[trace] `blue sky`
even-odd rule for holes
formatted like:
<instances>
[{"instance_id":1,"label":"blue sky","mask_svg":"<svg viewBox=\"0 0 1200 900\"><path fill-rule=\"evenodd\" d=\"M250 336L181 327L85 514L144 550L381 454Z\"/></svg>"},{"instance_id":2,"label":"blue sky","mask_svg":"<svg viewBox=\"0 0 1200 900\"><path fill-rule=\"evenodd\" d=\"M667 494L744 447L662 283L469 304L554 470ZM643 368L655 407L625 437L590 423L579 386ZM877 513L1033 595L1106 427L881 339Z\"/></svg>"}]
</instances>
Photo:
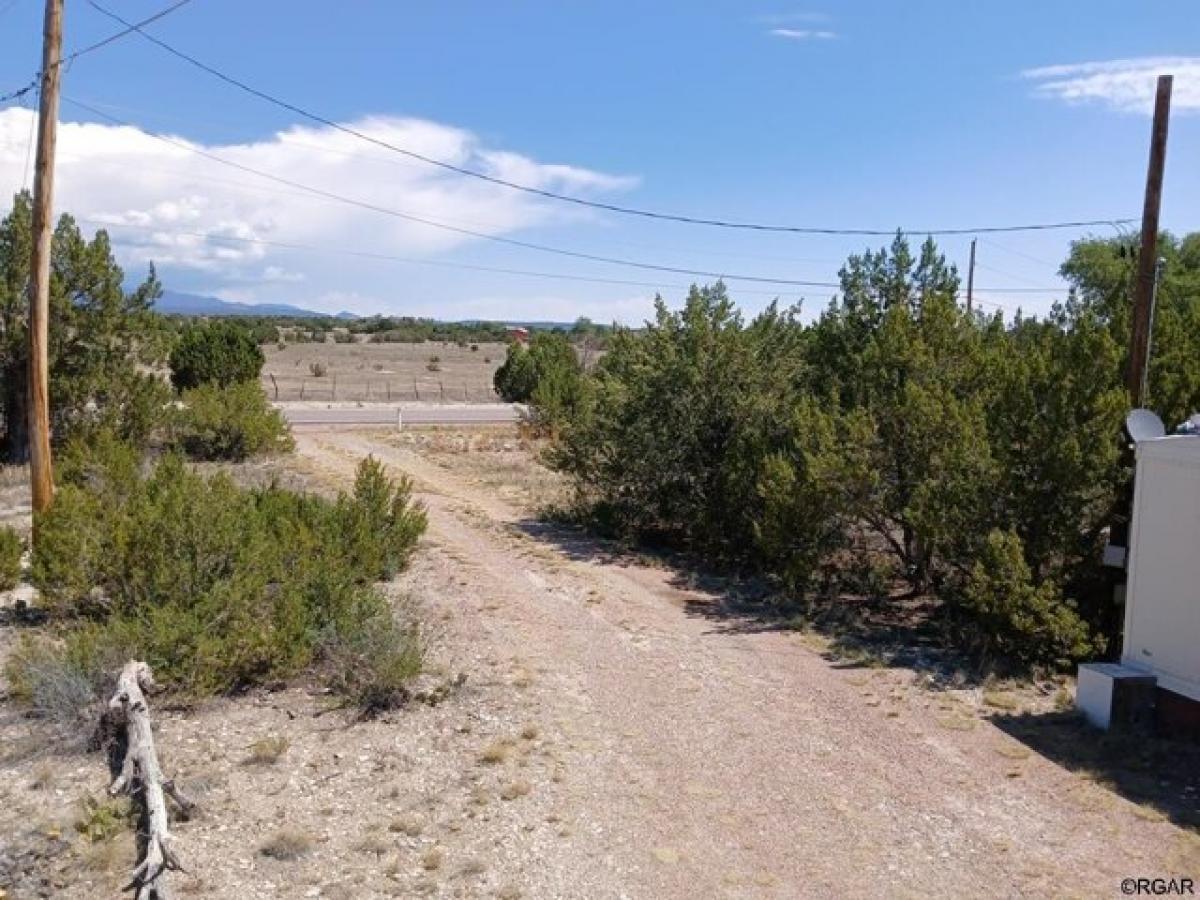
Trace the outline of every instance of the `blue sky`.
<instances>
[{"instance_id":1,"label":"blue sky","mask_svg":"<svg viewBox=\"0 0 1200 900\"><path fill-rule=\"evenodd\" d=\"M173 45L272 93L396 144L526 183L609 202L689 214L788 224L878 229L959 227L1139 216L1149 129L1147 94L1165 57L1177 74L1163 225L1181 232L1200 227L1200 19L1193 0L1070 3L858 2L800 6L738 2L562 2L426 3L196 0L149 28ZM102 120L69 102L63 105L59 206L90 223L108 222L123 262L135 271L154 258L168 287L253 302L282 301L328 310L467 317L641 320L656 289L677 302L691 278L558 257L464 237L305 195ZM65 77L64 94L147 130L172 135L214 155L331 192L508 238L682 268L814 281L833 281L844 257L884 239L740 233L588 212L462 179L314 125L222 84L133 35L74 62ZM1055 270L1075 232L981 236L977 280L982 301L1043 312L1054 293L989 293L987 288L1056 288ZM35 0L0 0L0 93L22 85L38 67L41 4ZM16 190L27 177L28 111L0 109L0 190ZM79 48L117 28L82 0L69 0L66 47ZM458 263L648 284L600 284L456 269ZM830 289L782 287L779 295L815 314L828 300ZM771 286L730 281L731 292L751 312L770 300ZM126 18L144 18L167 0L108 0ZM967 236L940 240L948 255L965 269ZM404 257L405 263L297 247Z\"/></svg>"}]
</instances>

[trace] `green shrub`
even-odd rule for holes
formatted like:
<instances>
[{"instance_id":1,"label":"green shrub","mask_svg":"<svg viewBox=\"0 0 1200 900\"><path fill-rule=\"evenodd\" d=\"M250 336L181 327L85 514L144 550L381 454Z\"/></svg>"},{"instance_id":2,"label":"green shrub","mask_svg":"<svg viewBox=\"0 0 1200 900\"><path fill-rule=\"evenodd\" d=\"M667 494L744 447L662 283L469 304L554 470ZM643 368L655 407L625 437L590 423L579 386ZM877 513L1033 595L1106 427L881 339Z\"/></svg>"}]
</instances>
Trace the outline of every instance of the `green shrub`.
<instances>
[{"instance_id":1,"label":"green shrub","mask_svg":"<svg viewBox=\"0 0 1200 900\"><path fill-rule=\"evenodd\" d=\"M942 601L930 606L983 654L1038 664L1075 657L1089 631L1112 637L1118 628L1095 551L1120 508L1129 475L1118 436L1128 400L1121 377L1128 315L1119 301L1130 267L1111 242L1080 241L1065 268L1081 291L1040 318L985 316L963 310L957 270L929 239L916 249L900 233L888 247L850 257L839 274L840 290L817 320L805 325L793 311L773 307L745 322L722 284L692 288L681 309L657 302L655 318L636 330L614 329L603 357L573 384L542 375L534 350L513 345L494 382L505 399L529 398L533 416L544 416L555 440L545 458L572 479L583 522L598 523L618 536L690 551L710 565L768 576L799 595L820 574L831 588L857 555L886 562L913 594ZM1189 289L1200 269L1200 234L1181 244L1165 238L1176 293L1171 297L1175 359L1155 371L1165 409L1194 409L1200 401L1200 378L1184 363L1200 329L1182 325L1197 316ZM1017 536L1024 572L1003 564L984 538L994 529ZM1004 606L988 576L1012 587L1011 609Z\"/></svg>"},{"instance_id":2,"label":"green shrub","mask_svg":"<svg viewBox=\"0 0 1200 900\"><path fill-rule=\"evenodd\" d=\"M24 544L19 534L12 527L0 526L0 591L10 590L16 586L19 580L21 571L21 560L24 549Z\"/></svg>"},{"instance_id":3,"label":"green shrub","mask_svg":"<svg viewBox=\"0 0 1200 900\"><path fill-rule=\"evenodd\" d=\"M234 322L219 320L199 325L188 325L170 355L171 381L177 391L181 392L208 384L223 386L258 380L265 358L254 336L248 329Z\"/></svg>"},{"instance_id":4,"label":"green shrub","mask_svg":"<svg viewBox=\"0 0 1200 900\"><path fill-rule=\"evenodd\" d=\"M174 436L179 446L191 457L203 460L225 460L240 461L256 455L290 451L294 446L287 423L280 412L271 406L256 381L222 386L208 384L183 392L183 407L176 416Z\"/></svg>"},{"instance_id":5,"label":"green shrub","mask_svg":"<svg viewBox=\"0 0 1200 900\"><path fill-rule=\"evenodd\" d=\"M1049 580L1036 584L1025 558L1021 542L1015 533L993 530L988 536L980 555L961 589L955 605L961 619L959 632L970 649L986 660L1008 659L1030 666L1041 665L1060 668L1085 657L1099 649L1086 624L1062 595L1060 586Z\"/></svg>"},{"instance_id":6,"label":"green shrub","mask_svg":"<svg viewBox=\"0 0 1200 900\"><path fill-rule=\"evenodd\" d=\"M41 518L31 574L50 611L67 624L60 658L88 684L130 656L147 660L160 681L195 696L222 693L288 678L339 647L362 643L361 630L370 629L381 682L396 686L419 667L419 646L410 626L382 627L391 615L387 601L372 585L405 565L425 525L424 512L411 502L407 482L391 483L373 459L361 464L354 493L331 501L270 486L254 490L240 489L223 473L208 478L189 470L178 456L167 456L143 478L129 468L129 456L112 443L89 465L74 461L50 511ZM332 664L330 674L356 696L364 696L358 676L339 676ZM36 667L19 663L27 689L32 694Z\"/></svg>"},{"instance_id":7,"label":"green shrub","mask_svg":"<svg viewBox=\"0 0 1200 900\"><path fill-rule=\"evenodd\" d=\"M355 570L369 573L381 580L389 579L406 566L417 540L427 527L424 510L410 502L411 482L406 476L395 482L388 478L382 465L370 456L359 465L352 494L339 499L335 513L336 524L344 539L342 544L351 554L350 566Z\"/></svg>"},{"instance_id":8,"label":"green shrub","mask_svg":"<svg viewBox=\"0 0 1200 900\"><path fill-rule=\"evenodd\" d=\"M578 404L582 370L574 349L563 334L542 332L534 335L528 347L516 341L509 344L505 361L493 376L493 386L498 395L507 402L532 402L537 415L550 427L559 422Z\"/></svg>"}]
</instances>

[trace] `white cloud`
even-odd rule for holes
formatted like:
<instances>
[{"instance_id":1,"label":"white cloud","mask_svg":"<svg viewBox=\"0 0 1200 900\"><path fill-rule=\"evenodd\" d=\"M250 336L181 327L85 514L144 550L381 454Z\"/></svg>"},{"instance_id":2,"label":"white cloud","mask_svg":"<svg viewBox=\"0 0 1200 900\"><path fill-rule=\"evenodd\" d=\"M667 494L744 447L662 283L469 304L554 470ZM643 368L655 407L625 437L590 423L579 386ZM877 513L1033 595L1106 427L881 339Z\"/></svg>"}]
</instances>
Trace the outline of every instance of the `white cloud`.
<instances>
[{"instance_id":1,"label":"white cloud","mask_svg":"<svg viewBox=\"0 0 1200 900\"><path fill-rule=\"evenodd\" d=\"M351 289L361 273L342 258L284 249L269 244L307 245L419 258L431 257L481 240L323 199L223 165L133 128L63 121L58 132L56 209L71 212L89 232L97 223L109 226L122 262L135 271L153 260L164 274L184 274L212 294L231 288L247 299L271 299L303 282L309 287L295 298L317 297L337 283ZM190 147L289 180L379 206L497 236L532 227L578 221L589 212L462 176L366 144L347 134L327 127L293 127L252 143L209 145L173 138ZM537 188L595 198L631 187L637 181L563 164L546 164L519 154L484 146L474 133L430 121L377 116L350 123L356 130L411 151ZM18 108L0 110L0 193L18 189L24 182L32 112Z\"/></svg>"},{"instance_id":2,"label":"white cloud","mask_svg":"<svg viewBox=\"0 0 1200 900\"><path fill-rule=\"evenodd\" d=\"M793 40L829 40L838 37L835 32L828 30L816 30L784 28L772 28L768 33L772 36Z\"/></svg>"},{"instance_id":3,"label":"white cloud","mask_svg":"<svg viewBox=\"0 0 1200 900\"><path fill-rule=\"evenodd\" d=\"M1200 111L1200 57L1144 57L1041 67L1022 71L1022 77L1037 83L1035 90L1038 95L1074 103L1099 102L1122 112L1148 113L1152 111L1157 75L1174 74L1172 111Z\"/></svg>"}]
</instances>

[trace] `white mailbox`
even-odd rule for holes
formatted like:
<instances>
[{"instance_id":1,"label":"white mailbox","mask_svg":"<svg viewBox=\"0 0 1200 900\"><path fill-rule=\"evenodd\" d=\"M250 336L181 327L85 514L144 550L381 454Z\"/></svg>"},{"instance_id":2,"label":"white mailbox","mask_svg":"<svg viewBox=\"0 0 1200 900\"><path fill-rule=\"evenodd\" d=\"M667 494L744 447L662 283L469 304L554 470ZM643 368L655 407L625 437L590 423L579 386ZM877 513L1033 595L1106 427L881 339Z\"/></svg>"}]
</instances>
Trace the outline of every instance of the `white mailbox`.
<instances>
[{"instance_id":1,"label":"white mailbox","mask_svg":"<svg viewBox=\"0 0 1200 900\"><path fill-rule=\"evenodd\" d=\"M1127 584L1122 665L1155 676L1160 687L1200 702L1200 436L1180 435L1139 440L1136 446L1136 472L1134 506L1127 561Z\"/></svg>"}]
</instances>

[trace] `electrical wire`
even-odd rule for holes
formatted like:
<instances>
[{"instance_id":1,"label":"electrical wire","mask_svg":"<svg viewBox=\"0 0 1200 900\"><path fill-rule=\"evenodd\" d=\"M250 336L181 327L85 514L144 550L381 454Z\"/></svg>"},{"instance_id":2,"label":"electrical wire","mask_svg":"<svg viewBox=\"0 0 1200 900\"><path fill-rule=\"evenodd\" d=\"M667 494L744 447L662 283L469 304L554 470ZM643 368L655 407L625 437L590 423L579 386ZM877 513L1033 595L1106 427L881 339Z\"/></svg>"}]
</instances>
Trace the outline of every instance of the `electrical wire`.
<instances>
[{"instance_id":1,"label":"electrical wire","mask_svg":"<svg viewBox=\"0 0 1200 900\"><path fill-rule=\"evenodd\" d=\"M35 136L37 115L31 108L30 113L30 124L24 165L23 169L22 186L24 190L28 190L30 181L31 165Z\"/></svg>"},{"instance_id":2,"label":"electrical wire","mask_svg":"<svg viewBox=\"0 0 1200 900\"><path fill-rule=\"evenodd\" d=\"M648 244L643 241L615 240L606 236L604 244L636 248L657 253L680 253L774 262L809 263L840 265L845 258L814 257L779 254L753 253L723 249L712 250L698 246L685 247ZM78 97L77 102L86 102L97 108L110 111L114 114L135 113L159 121L227 127L237 127L228 119L216 119L210 116L202 118L166 115L140 108L117 105L90 98ZM405 167L406 163L384 155L344 150L293 139L284 132L275 136L280 146L301 148L315 152L348 159L372 161ZM155 171L165 174L234 185L247 189L301 197L299 192L251 185L241 182L168 170L139 168L140 171Z\"/></svg>"},{"instance_id":3,"label":"electrical wire","mask_svg":"<svg viewBox=\"0 0 1200 900\"><path fill-rule=\"evenodd\" d=\"M1039 281L998 268L982 262L976 261L976 268L987 271L1018 282L1022 282L1027 285L1040 285Z\"/></svg>"},{"instance_id":4,"label":"electrical wire","mask_svg":"<svg viewBox=\"0 0 1200 900\"><path fill-rule=\"evenodd\" d=\"M168 15L192 1L190 0L179 0L175 3L136 23L125 23L125 29L69 54L54 64L55 67L68 66L80 57L106 46L134 32L146 36L140 29ZM0 97L0 102L8 102L21 97L36 89L43 74L40 70L27 85Z\"/></svg>"},{"instance_id":5,"label":"electrical wire","mask_svg":"<svg viewBox=\"0 0 1200 900\"><path fill-rule=\"evenodd\" d=\"M723 280L802 287L839 288L839 282L815 281L711 271L662 265L571 250L538 243L494 235L403 212L315 187L241 164L201 149L189 143L147 130L140 129L143 134L221 164L274 182L341 203L407 221L500 244L583 260L646 270ZM137 127L80 101L64 96L63 100L121 127Z\"/></svg>"},{"instance_id":6,"label":"electrical wire","mask_svg":"<svg viewBox=\"0 0 1200 900\"><path fill-rule=\"evenodd\" d=\"M362 251L289 242L165 228L107 221L101 219L79 218L78 222L104 229L131 229L153 233L199 238L208 241L260 246L310 253L321 253L358 258L442 268L577 282L677 290L688 290L691 285L607 278L490 266L453 261L416 258L368 251ZM739 288L739 293L746 294L779 297L781 292ZM143 248L147 245L120 238L116 242L131 247Z\"/></svg>"},{"instance_id":7,"label":"electrical wire","mask_svg":"<svg viewBox=\"0 0 1200 900\"><path fill-rule=\"evenodd\" d=\"M544 198L612 213L684 224L757 231L817 235L870 236L889 236L896 233L895 229L840 228L767 224L675 214L597 201L523 184L434 158L375 137L282 99L222 71L146 32L93 0L87 0L93 8L130 29L165 51L231 86L287 111L390 151L457 174ZM1075 229L1135 221L1131 219L1099 219L1035 224L926 229L899 229L906 232L933 235L958 235Z\"/></svg>"},{"instance_id":8,"label":"electrical wire","mask_svg":"<svg viewBox=\"0 0 1200 900\"><path fill-rule=\"evenodd\" d=\"M1027 260L1045 265L1057 270L1059 264L1048 261L1008 246L1000 244L992 240L980 238L979 242L1007 253L1027 259Z\"/></svg>"}]
</instances>

